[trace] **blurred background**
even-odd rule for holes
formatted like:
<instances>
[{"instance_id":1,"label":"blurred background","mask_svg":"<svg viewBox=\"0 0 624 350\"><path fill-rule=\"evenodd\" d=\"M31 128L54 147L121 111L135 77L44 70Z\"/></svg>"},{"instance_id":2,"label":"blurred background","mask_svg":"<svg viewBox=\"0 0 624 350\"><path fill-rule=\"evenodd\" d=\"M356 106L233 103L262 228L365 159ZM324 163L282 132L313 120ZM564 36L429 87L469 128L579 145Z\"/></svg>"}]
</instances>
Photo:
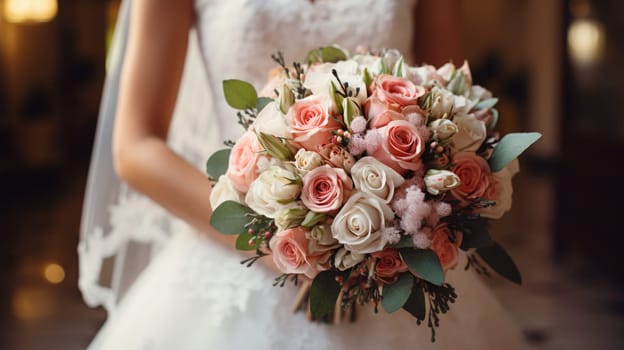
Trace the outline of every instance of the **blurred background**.
<instances>
[{"instance_id":1,"label":"blurred background","mask_svg":"<svg viewBox=\"0 0 624 350\"><path fill-rule=\"evenodd\" d=\"M475 81L491 89L500 99L501 131L540 131L544 136L521 160L522 172L515 180L514 209L495 225L494 233L513 256L525 277L522 288L495 277L488 280L536 349L620 349L624 343L624 264L620 258L624 234L619 218L623 193L618 161L624 160L624 67L624 2L616 0L472 0L463 2L465 45ZM86 308L77 289L77 246L81 207L105 71L105 60L118 9L119 0L0 0L0 349L83 349L107 317L103 310Z\"/></svg>"}]
</instances>

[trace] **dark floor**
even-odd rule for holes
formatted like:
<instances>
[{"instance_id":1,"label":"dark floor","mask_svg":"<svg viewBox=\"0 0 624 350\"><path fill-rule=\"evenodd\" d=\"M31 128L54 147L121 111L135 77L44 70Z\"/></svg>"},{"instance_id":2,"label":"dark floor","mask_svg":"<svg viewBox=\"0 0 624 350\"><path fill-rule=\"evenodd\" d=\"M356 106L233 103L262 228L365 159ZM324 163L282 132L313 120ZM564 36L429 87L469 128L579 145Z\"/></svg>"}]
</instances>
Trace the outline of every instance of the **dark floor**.
<instances>
[{"instance_id":1,"label":"dark floor","mask_svg":"<svg viewBox=\"0 0 624 350\"><path fill-rule=\"evenodd\" d=\"M0 215L3 228L0 251L1 292L0 349L84 349L106 317L102 309L89 309L83 303L77 288L77 259L76 252L81 204L85 181L83 168L67 171L63 177L43 174L27 178L22 176L4 181L3 202L11 204L2 208ZM518 287L498 278L492 278L490 282L496 292L515 317L536 349L620 349L624 343L624 302L616 290L598 281L587 284L580 283L572 263L556 266L551 259L551 233L553 225L554 189L549 177L532 175L527 170L515 180L516 188L514 210L494 226L494 234L514 257L524 276L524 286ZM66 276L61 283L53 284L46 280L44 269L52 263L62 266ZM11 180L22 186L11 186ZM23 186L31 182L37 186Z\"/></svg>"}]
</instances>

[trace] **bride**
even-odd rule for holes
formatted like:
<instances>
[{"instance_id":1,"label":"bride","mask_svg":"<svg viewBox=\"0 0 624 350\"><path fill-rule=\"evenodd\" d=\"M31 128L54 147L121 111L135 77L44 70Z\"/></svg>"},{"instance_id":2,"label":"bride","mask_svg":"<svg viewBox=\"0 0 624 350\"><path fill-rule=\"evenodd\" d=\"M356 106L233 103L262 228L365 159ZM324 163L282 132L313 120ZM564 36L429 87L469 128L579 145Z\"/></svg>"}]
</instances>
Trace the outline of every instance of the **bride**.
<instances>
[{"instance_id":1,"label":"bride","mask_svg":"<svg viewBox=\"0 0 624 350\"><path fill-rule=\"evenodd\" d=\"M272 287L272 280L278 274L270 259L262 259L265 266L243 267L237 263L245 257L234 251L232 238L216 233L209 224L211 185L201 169L206 158L227 139L236 139L242 129L237 126L234 112L225 105L220 82L225 79L240 78L261 86L273 64L269 55L280 49L288 60L301 59L309 48L335 43L352 50L359 45L396 48L405 53L415 51L419 60L439 64L451 58L461 59L459 35L459 0L422 0L418 7L414 0L228 0L130 0L124 1L111 57L87 192L80 246L80 287L89 306L104 305L110 317L91 344L90 349L376 349L438 348L493 349L524 348L517 328L489 290L474 274L461 271L449 273L448 280L460 294L450 313L442 316L436 344L431 345L429 330L403 311L390 315L363 308L356 322L329 326L308 322L304 313L291 314L290 307L297 289ZM113 171L124 181L119 182Z\"/></svg>"}]
</instances>

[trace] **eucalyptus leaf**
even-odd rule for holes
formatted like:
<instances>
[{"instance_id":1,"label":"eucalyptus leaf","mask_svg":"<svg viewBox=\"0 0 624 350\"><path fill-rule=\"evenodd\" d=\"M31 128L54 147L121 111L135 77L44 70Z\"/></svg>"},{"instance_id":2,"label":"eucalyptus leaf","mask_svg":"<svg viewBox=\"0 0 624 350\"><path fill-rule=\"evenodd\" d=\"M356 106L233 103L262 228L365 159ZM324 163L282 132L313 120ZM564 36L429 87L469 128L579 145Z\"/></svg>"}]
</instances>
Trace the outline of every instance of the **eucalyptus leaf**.
<instances>
[{"instance_id":1,"label":"eucalyptus leaf","mask_svg":"<svg viewBox=\"0 0 624 350\"><path fill-rule=\"evenodd\" d=\"M492 113L492 118L490 123L488 127L489 130L494 130L496 127L498 123L499 117L499 113L497 109L495 108L491 108L490 112Z\"/></svg>"},{"instance_id":2,"label":"eucalyptus leaf","mask_svg":"<svg viewBox=\"0 0 624 350\"><path fill-rule=\"evenodd\" d=\"M210 220L211 225L219 232L225 234L239 234L247 232L247 226L252 220L250 216L254 211L248 207L242 205L234 201L225 201L214 210Z\"/></svg>"},{"instance_id":3,"label":"eucalyptus leaf","mask_svg":"<svg viewBox=\"0 0 624 350\"><path fill-rule=\"evenodd\" d=\"M486 247L493 244L489 232L488 221L484 218L480 218L478 219L470 220L466 220L464 223L465 230L463 231L463 235L461 245L461 249L466 250L472 248L479 248Z\"/></svg>"},{"instance_id":4,"label":"eucalyptus leaf","mask_svg":"<svg viewBox=\"0 0 624 350\"><path fill-rule=\"evenodd\" d=\"M389 247L394 248L413 248L414 246L413 240L411 236L407 235L405 235L400 238L400 241L396 243L389 246Z\"/></svg>"},{"instance_id":5,"label":"eucalyptus leaf","mask_svg":"<svg viewBox=\"0 0 624 350\"><path fill-rule=\"evenodd\" d=\"M250 240L251 240L255 237L246 232L242 232L244 233L239 234L236 241L235 245L236 249L244 251L255 250L257 246L253 245L253 246L249 244Z\"/></svg>"},{"instance_id":6,"label":"eucalyptus leaf","mask_svg":"<svg viewBox=\"0 0 624 350\"><path fill-rule=\"evenodd\" d=\"M473 108L478 110L481 109L488 109L494 107L498 102L498 98L490 98L483 100L478 103Z\"/></svg>"},{"instance_id":7,"label":"eucalyptus leaf","mask_svg":"<svg viewBox=\"0 0 624 350\"><path fill-rule=\"evenodd\" d=\"M506 251L496 242L489 246L476 249L477 253L481 259L487 263L492 269L507 279L515 283L520 285L522 281L521 275L517 267L512 259Z\"/></svg>"},{"instance_id":8,"label":"eucalyptus leaf","mask_svg":"<svg viewBox=\"0 0 624 350\"><path fill-rule=\"evenodd\" d=\"M267 105L273 101L273 99L272 98L264 97L259 97L258 99L257 97L256 108L258 113L260 113L264 108Z\"/></svg>"},{"instance_id":9,"label":"eucalyptus leaf","mask_svg":"<svg viewBox=\"0 0 624 350\"><path fill-rule=\"evenodd\" d=\"M241 80L232 79L223 81L223 89L226 101L232 107L239 110L252 109L257 108L257 94L255 88L250 84Z\"/></svg>"},{"instance_id":10,"label":"eucalyptus leaf","mask_svg":"<svg viewBox=\"0 0 624 350\"><path fill-rule=\"evenodd\" d=\"M432 250L426 249L416 249L404 248L400 250L401 256L410 269L410 271L419 277L435 285L442 285L444 281L444 274L437 255Z\"/></svg>"},{"instance_id":11,"label":"eucalyptus leaf","mask_svg":"<svg viewBox=\"0 0 624 350\"><path fill-rule=\"evenodd\" d=\"M322 271L313 280L310 290L310 308L313 318L320 319L334 310L341 286L336 282L334 273L330 271Z\"/></svg>"},{"instance_id":12,"label":"eucalyptus leaf","mask_svg":"<svg viewBox=\"0 0 624 350\"><path fill-rule=\"evenodd\" d=\"M329 46L321 48L321 58L324 63L333 63L347 59L347 57L344 51L334 46Z\"/></svg>"},{"instance_id":13,"label":"eucalyptus leaf","mask_svg":"<svg viewBox=\"0 0 624 350\"><path fill-rule=\"evenodd\" d=\"M497 172L503 169L506 165L517 157L542 136L541 133L531 132L529 133L511 133L504 136L498 143L494 149L492 156L489 160L489 164L492 172Z\"/></svg>"},{"instance_id":14,"label":"eucalyptus leaf","mask_svg":"<svg viewBox=\"0 0 624 350\"><path fill-rule=\"evenodd\" d=\"M403 310L404 309L411 314L417 319L421 321L425 319L426 311L425 296L422 287L418 286L415 286L406 302L403 306Z\"/></svg>"},{"instance_id":15,"label":"eucalyptus leaf","mask_svg":"<svg viewBox=\"0 0 624 350\"><path fill-rule=\"evenodd\" d=\"M382 292L382 299L381 303L384 310L389 313L393 313L403 307L410 296L414 283L414 277L409 273L402 273L394 284L384 284Z\"/></svg>"},{"instance_id":16,"label":"eucalyptus leaf","mask_svg":"<svg viewBox=\"0 0 624 350\"><path fill-rule=\"evenodd\" d=\"M217 151L210 156L206 164L206 170L209 176L214 179L219 179L219 177L227 172L231 150L232 149L224 149Z\"/></svg>"}]
</instances>

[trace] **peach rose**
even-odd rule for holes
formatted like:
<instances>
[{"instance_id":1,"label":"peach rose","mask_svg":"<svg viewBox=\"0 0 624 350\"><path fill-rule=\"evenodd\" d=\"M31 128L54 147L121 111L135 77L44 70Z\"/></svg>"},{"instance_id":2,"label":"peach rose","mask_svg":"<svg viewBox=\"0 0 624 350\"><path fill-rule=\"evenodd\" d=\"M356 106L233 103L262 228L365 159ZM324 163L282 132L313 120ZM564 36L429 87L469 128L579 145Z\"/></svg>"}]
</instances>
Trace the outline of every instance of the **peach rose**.
<instances>
[{"instance_id":1,"label":"peach rose","mask_svg":"<svg viewBox=\"0 0 624 350\"><path fill-rule=\"evenodd\" d=\"M260 153L263 149L254 133L248 131L241 136L232 149L229 160L227 175L235 189L243 193L247 192L250 185L259 175L257 164L262 157Z\"/></svg>"},{"instance_id":2,"label":"peach rose","mask_svg":"<svg viewBox=\"0 0 624 350\"><path fill-rule=\"evenodd\" d=\"M460 185L451 190L452 195L461 201L464 205L480 198L485 198L486 192L490 186L491 172L488 164L485 159L471 152L460 152L453 156L454 167L450 169L460 178Z\"/></svg>"},{"instance_id":3,"label":"peach rose","mask_svg":"<svg viewBox=\"0 0 624 350\"><path fill-rule=\"evenodd\" d=\"M301 227L296 227L277 232L271 239L269 245L271 250L274 263L282 272L287 273L303 274L309 278L314 278L319 272L316 267L320 256L310 255L308 250L309 242L306 236L306 230Z\"/></svg>"},{"instance_id":4,"label":"peach rose","mask_svg":"<svg viewBox=\"0 0 624 350\"><path fill-rule=\"evenodd\" d=\"M332 137L332 131L339 129L339 123L331 114L330 110L331 102L327 96L317 95L312 95L294 103L289 110L287 116L294 141L307 150L314 151L319 147L330 142Z\"/></svg>"},{"instance_id":5,"label":"peach rose","mask_svg":"<svg viewBox=\"0 0 624 350\"><path fill-rule=\"evenodd\" d=\"M344 170L324 165L312 170L303 177L303 186L301 199L306 207L315 212L323 213L332 212L338 210L346 199L348 198L353 188L352 182Z\"/></svg>"},{"instance_id":6,"label":"peach rose","mask_svg":"<svg viewBox=\"0 0 624 350\"><path fill-rule=\"evenodd\" d=\"M407 79L406 79L383 74L376 77L372 85L372 94L367 101L365 105L366 112L369 120L386 110L392 110L399 112L400 108L412 105L416 105L419 97L423 96L425 92L424 88L416 85Z\"/></svg>"},{"instance_id":7,"label":"peach rose","mask_svg":"<svg viewBox=\"0 0 624 350\"><path fill-rule=\"evenodd\" d=\"M407 120L407 118L401 113L388 109L378 114L371 118L369 122L370 128L376 129L382 127L395 120Z\"/></svg>"},{"instance_id":8,"label":"peach rose","mask_svg":"<svg viewBox=\"0 0 624 350\"><path fill-rule=\"evenodd\" d=\"M372 155L380 161L403 175L409 170L418 170L422 165L421 160L421 156L425 148L424 142L416 127L408 122L403 120L396 120L387 124L384 128L378 129L381 134L381 146Z\"/></svg>"},{"instance_id":9,"label":"peach rose","mask_svg":"<svg viewBox=\"0 0 624 350\"><path fill-rule=\"evenodd\" d=\"M398 250L394 249L384 249L384 250L372 253L371 256L377 259L377 262L375 266L375 272L381 281L387 284L395 283L398 278L398 273L407 271L408 267L400 256Z\"/></svg>"},{"instance_id":10,"label":"peach rose","mask_svg":"<svg viewBox=\"0 0 624 350\"><path fill-rule=\"evenodd\" d=\"M438 257L441 265L444 271L454 267L458 261L458 250L462 240L462 232L456 232L454 238L454 242L451 241L452 233L446 223L439 223L433 230L431 234L431 242L430 249L434 251Z\"/></svg>"}]
</instances>

